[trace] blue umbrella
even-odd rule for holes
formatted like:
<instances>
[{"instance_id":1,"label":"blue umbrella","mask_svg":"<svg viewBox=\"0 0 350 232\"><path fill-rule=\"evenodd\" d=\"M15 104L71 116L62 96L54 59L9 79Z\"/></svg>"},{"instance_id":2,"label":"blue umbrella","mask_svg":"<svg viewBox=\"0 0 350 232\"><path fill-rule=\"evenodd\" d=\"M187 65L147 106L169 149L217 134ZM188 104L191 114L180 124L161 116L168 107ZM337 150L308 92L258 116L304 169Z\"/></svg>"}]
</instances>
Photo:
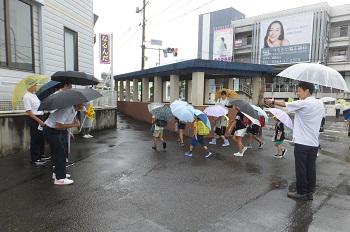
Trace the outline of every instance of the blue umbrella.
<instances>
[{"instance_id":1,"label":"blue umbrella","mask_svg":"<svg viewBox=\"0 0 350 232\"><path fill-rule=\"evenodd\" d=\"M186 123L190 123L194 121L194 117L193 108L192 106L185 106L181 107L178 107L174 110L172 110L173 115L177 118L179 119L179 121Z\"/></svg>"},{"instance_id":2,"label":"blue umbrella","mask_svg":"<svg viewBox=\"0 0 350 232\"><path fill-rule=\"evenodd\" d=\"M54 81L50 81L48 82L42 86L41 87L36 94L39 99L42 100L46 98L57 91L58 89L62 88L64 84L60 82Z\"/></svg>"},{"instance_id":3,"label":"blue umbrella","mask_svg":"<svg viewBox=\"0 0 350 232\"><path fill-rule=\"evenodd\" d=\"M211 124L209 119L206 114L205 114L201 111L197 109L194 109L193 111L194 115L200 119L211 131Z\"/></svg>"}]
</instances>

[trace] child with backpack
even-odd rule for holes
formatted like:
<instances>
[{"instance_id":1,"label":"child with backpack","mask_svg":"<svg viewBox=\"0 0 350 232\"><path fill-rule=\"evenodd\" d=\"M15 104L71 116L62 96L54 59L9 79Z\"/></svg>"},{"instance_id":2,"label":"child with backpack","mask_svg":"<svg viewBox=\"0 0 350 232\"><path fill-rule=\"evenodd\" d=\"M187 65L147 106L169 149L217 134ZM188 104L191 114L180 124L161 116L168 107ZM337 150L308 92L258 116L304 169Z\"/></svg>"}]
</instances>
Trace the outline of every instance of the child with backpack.
<instances>
[{"instance_id":1,"label":"child with backpack","mask_svg":"<svg viewBox=\"0 0 350 232\"><path fill-rule=\"evenodd\" d=\"M164 127L166 127L167 123L167 121L156 119L153 115L152 118L152 126L154 127L153 136L153 144L152 149L157 150L157 142L159 139L162 143L164 151L166 148L166 142L165 142L163 137L164 131Z\"/></svg>"},{"instance_id":2,"label":"child with backpack","mask_svg":"<svg viewBox=\"0 0 350 232\"><path fill-rule=\"evenodd\" d=\"M206 152L205 157L208 158L213 154L208 150L208 148L204 142L204 136L208 135L210 132L209 128L197 117L196 117L193 123L193 137L189 152L186 152L185 155L191 157L192 157L192 152L194 147L198 144L199 144L203 147Z\"/></svg>"},{"instance_id":3,"label":"child with backpack","mask_svg":"<svg viewBox=\"0 0 350 232\"><path fill-rule=\"evenodd\" d=\"M277 149L277 154L273 156L275 157L273 158L283 158L287 151L283 144L284 143L285 135L284 129L284 125L281 121L276 118L275 129L274 138L274 142Z\"/></svg>"},{"instance_id":4,"label":"child with backpack","mask_svg":"<svg viewBox=\"0 0 350 232\"><path fill-rule=\"evenodd\" d=\"M225 136L226 130L229 124L229 119L227 115L225 115L217 118L216 123L214 134L214 136L212 139L209 143L209 144L216 145L216 140L219 138L223 139L224 143L221 145L224 147L229 146L230 144L228 140Z\"/></svg>"}]
</instances>

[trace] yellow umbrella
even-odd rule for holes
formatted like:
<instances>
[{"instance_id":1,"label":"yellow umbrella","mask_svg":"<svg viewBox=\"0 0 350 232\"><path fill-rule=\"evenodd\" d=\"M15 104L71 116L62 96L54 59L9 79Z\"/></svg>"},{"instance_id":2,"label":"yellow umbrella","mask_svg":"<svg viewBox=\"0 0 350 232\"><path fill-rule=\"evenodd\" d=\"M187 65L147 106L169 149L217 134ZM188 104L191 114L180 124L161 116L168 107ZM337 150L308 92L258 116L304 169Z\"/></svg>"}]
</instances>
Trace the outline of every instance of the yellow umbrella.
<instances>
[{"instance_id":1,"label":"yellow umbrella","mask_svg":"<svg viewBox=\"0 0 350 232\"><path fill-rule=\"evenodd\" d=\"M239 99L239 97L240 99L239 94L237 94L234 90L228 89L223 88L216 92L215 96L215 100L218 100L221 96L221 94L224 90L226 93L228 98L234 98Z\"/></svg>"},{"instance_id":2,"label":"yellow umbrella","mask_svg":"<svg viewBox=\"0 0 350 232\"><path fill-rule=\"evenodd\" d=\"M34 74L35 75L31 75L20 81L16 86L13 93L12 100L12 104L13 108L17 108L15 107L21 102L23 97L27 90L29 88L37 84L42 84L48 81L49 78L48 77L44 75Z\"/></svg>"}]
</instances>

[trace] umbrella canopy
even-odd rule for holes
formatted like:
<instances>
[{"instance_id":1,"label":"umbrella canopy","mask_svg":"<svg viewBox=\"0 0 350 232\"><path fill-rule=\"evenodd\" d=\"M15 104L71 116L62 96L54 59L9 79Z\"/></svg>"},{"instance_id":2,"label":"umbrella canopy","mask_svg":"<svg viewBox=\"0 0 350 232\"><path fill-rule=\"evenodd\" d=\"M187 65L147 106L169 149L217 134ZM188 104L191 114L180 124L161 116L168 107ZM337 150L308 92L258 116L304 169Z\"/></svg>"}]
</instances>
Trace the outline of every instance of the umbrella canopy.
<instances>
[{"instance_id":1,"label":"umbrella canopy","mask_svg":"<svg viewBox=\"0 0 350 232\"><path fill-rule=\"evenodd\" d=\"M201 111L197 109L194 109L193 111L194 115L200 119L209 129L210 131L211 129L211 124L209 119L206 114L205 114Z\"/></svg>"},{"instance_id":2,"label":"umbrella canopy","mask_svg":"<svg viewBox=\"0 0 350 232\"><path fill-rule=\"evenodd\" d=\"M162 103L151 103L149 104L148 105L148 109L150 113L153 109L155 109L161 107L162 107L166 104Z\"/></svg>"},{"instance_id":3,"label":"umbrella canopy","mask_svg":"<svg viewBox=\"0 0 350 232\"><path fill-rule=\"evenodd\" d=\"M55 81L49 81L49 82L40 87L40 88L36 94L39 99L42 100L47 97L56 92L59 89L64 87L63 83Z\"/></svg>"},{"instance_id":4,"label":"umbrella canopy","mask_svg":"<svg viewBox=\"0 0 350 232\"><path fill-rule=\"evenodd\" d=\"M337 71L329 67L316 63L300 63L291 66L280 72L277 76L283 77L296 80L307 82L333 88L342 90L349 91L349 90L345 81L341 74Z\"/></svg>"},{"instance_id":5,"label":"umbrella canopy","mask_svg":"<svg viewBox=\"0 0 350 232\"><path fill-rule=\"evenodd\" d=\"M237 94L234 90L228 89L223 88L223 89L218 90L215 95L215 100L217 101L220 97L221 99L221 94L224 90L226 93L228 98L237 99L241 98L240 97L239 94Z\"/></svg>"},{"instance_id":6,"label":"umbrella canopy","mask_svg":"<svg viewBox=\"0 0 350 232\"><path fill-rule=\"evenodd\" d=\"M14 108L21 102L23 97L27 90L29 88L37 84L42 84L48 81L48 77L44 75L39 75L35 74L37 75L32 75L27 77L19 82L15 87L12 97L12 105Z\"/></svg>"},{"instance_id":7,"label":"umbrella canopy","mask_svg":"<svg viewBox=\"0 0 350 232\"><path fill-rule=\"evenodd\" d=\"M227 108L220 106L222 105L213 105L215 106L210 106L206 108L205 107L204 113L209 116L218 117L224 116L228 113L228 109L225 109Z\"/></svg>"},{"instance_id":8,"label":"umbrella canopy","mask_svg":"<svg viewBox=\"0 0 350 232\"><path fill-rule=\"evenodd\" d=\"M58 109L62 109L70 106L79 104L84 102L88 102L102 96L100 93L95 90L91 89L69 89L57 93L50 96L44 99L39 108L39 110L45 110L49 111Z\"/></svg>"},{"instance_id":9,"label":"umbrella canopy","mask_svg":"<svg viewBox=\"0 0 350 232\"><path fill-rule=\"evenodd\" d=\"M169 106L164 105L160 107L157 107L151 110L151 114L157 119L165 121L169 121L170 120L174 117Z\"/></svg>"},{"instance_id":10,"label":"umbrella canopy","mask_svg":"<svg viewBox=\"0 0 350 232\"><path fill-rule=\"evenodd\" d=\"M185 107L187 106L191 106L185 101L180 100L176 100L170 104L170 107L172 111L177 110L175 109Z\"/></svg>"},{"instance_id":11,"label":"umbrella canopy","mask_svg":"<svg viewBox=\"0 0 350 232\"><path fill-rule=\"evenodd\" d=\"M343 115L345 120L350 120L350 108L348 109L347 109L343 111Z\"/></svg>"},{"instance_id":12,"label":"umbrella canopy","mask_svg":"<svg viewBox=\"0 0 350 232\"><path fill-rule=\"evenodd\" d=\"M288 114L284 111L280 109L274 108L269 108L268 110L279 120L286 126L291 129L293 129L293 124L291 119Z\"/></svg>"},{"instance_id":13,"label":"umbrella canopy","mask_svg":"<svg viewBox=\"0 0 350 232\"><path fill-rule=\"evenodd\" d=\"M336 101L336 99L331 97L322 97L324 98L320 98L320 99L323 103Z\"/></svg>"},{"instance_id":14,"label":"umbrella canopy","mask_svg":"<svg viewBox=\"0 0 350 232\"><path fill-rule=\"evenodd\" d=\"M84 72L70 71L58 71L51 76L51 80L57 81L60 82L68 82L73 84L74 85L80 85L84 86L91 85L97 85L99 82L98 78L97 80L93 75L88 74Z\"/></svg>"},{"instance_id":15,"label":"umbrella canopy","mask_svg":"<svg viewBox=\"0 0 350 232\"><path fill-rule=\"evenodd\" d=\"M247 102L243 100L230 100L229 104L235 106L240 112L244 113L253 118L259 120L259 116L255 109Z\"/></svg>"},{"instance_id":16,"label":"umbrella canopy","mask_svg":"<svg viewBox=\"0 0 350 232\"><path fill-rule=\"evenodd\" d=\"M188 105L189 106L178 107L174 109L176 110L172 110L173 115L179 119L179 121L186 123L190 123L194 121L194 116L193 107Z\"/></svg>"},{"instance_id":17,"label":"umbrella canopy","mask_svg":"<svg viewBox=\"0 0 350 232\"><path fill-rule=\"evenodd\" d=\"M257 112L259 116L263 116L265 118L265 122L268 122L268 116L266 112L264 110L257 106L253 105L251 105Z\"/></svg>"}]
</instances>

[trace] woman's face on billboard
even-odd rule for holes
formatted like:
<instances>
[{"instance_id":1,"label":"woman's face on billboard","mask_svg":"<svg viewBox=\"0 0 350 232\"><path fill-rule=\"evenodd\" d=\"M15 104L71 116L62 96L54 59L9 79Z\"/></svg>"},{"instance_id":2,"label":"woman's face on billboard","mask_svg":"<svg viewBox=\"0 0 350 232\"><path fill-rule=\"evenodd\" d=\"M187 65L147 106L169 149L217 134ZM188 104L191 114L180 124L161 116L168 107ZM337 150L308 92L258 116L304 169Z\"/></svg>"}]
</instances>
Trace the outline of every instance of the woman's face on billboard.
<instances>
[{"instance_id":1,"label":"woman's face on billboard","mask_svg":"<svg viewBox=\"0 0 350 232\"><path fill-rule=\"evenodd\" d=\"M273 23L270 28L269 33L269 39L271 42L275 42L279 37L281 33L281 25L278 23Z\"/></svg>"}]
</instances>

